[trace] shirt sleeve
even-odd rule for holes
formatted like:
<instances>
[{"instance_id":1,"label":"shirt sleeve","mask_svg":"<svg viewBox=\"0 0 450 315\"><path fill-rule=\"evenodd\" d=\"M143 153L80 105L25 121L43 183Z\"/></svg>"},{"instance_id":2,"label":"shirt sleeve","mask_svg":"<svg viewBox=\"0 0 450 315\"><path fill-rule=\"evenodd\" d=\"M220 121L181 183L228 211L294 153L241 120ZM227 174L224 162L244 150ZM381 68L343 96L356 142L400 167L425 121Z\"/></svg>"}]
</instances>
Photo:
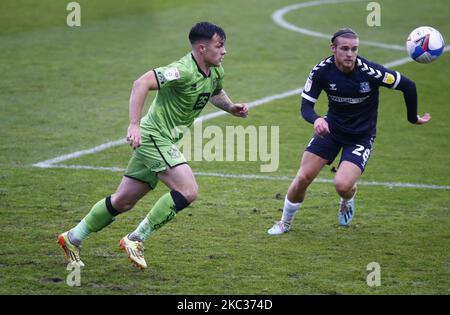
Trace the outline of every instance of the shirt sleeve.
<instances>
[{"instance_id":1,"label":"shirt sleeve","mask_svg":"<svg viewBox=\"0 0 450 315\"><path fill-rule=\"evenodd\" d=\"M189 76L189 73L184 66L178 63L174 63L167 66L161 67L156 68L153 70L158 84L158 88L161 89L173 87L187 81Z\"/></svg>"},{"instance_id":2,"label":"shirt sleeve","mask_svg":"<svg viewBox=\"0 0 450 315\"><path fill-rule=\"evenodd\" d=\"M415 83L411 80L405 76L401 75L401 80L399 84L395 89L402 91L404 96L404 100L407 108L407 118L410 123L416 123L418 119L417 114L418 102L417 91Z\"/></svg>"},{"instance_id":3,"label":"shirt sleeve","mask_svg":"<svg viewBox=\"0 0 450 315\"><path fill-rule=\"evenodd\" d=\"M320 72L315 72L311 71L311 72L307 79L304 87L302 93L301 113L303 118L307 121L313 124L316 119L320 117L314 110L314 106L317 101L322 89L320 82Z\"/></svg>"},{"instance_id":4,"label":"shirt sleeve","mask_svg":"<svg viewBox=\"0 0 450 315\"><path fill-rule=\"evenodd\" d=\"M307 79L302 92L302 98L303 98L315 104L317 101L322 89L320 83L320 73L316 72L311 72Z\"/></svg>"},{"instance_id":5,"label":"shirt sleeve","mask_svg":"<svg viewBox=\"0 0 450 315\"><path fill-rule=\"evenodd\" d=\"M367 74L370 77L372 82L373 82L379 86L388 87L386 88L396 89L399 84L401 80L401 76L399 72L386 68L379 64L358 58L357 63L361 70Z\"/></svg>"}]
</instances>

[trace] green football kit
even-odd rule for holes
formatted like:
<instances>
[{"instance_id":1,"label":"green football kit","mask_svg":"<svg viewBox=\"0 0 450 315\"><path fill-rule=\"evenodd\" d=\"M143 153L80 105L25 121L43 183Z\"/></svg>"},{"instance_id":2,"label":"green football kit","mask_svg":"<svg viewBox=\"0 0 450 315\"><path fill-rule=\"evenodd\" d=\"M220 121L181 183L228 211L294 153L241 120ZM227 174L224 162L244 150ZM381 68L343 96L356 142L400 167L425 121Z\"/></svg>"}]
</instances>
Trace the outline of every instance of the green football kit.
<instances>
[{"instance_id":1,"label":"green football kit","mask_svg":"<svg viewBox=\"0 0 450 315\"><path fill-rule=\"evenodd\" d=\"M128 164L125 176L144 182L149 184L153 190L158 182L157 173L187 162L183 154L179 151L177 143L183 136L183 132L191 126L216 90L222 90L224 71L222 67L211 67L209 75L205 74L199 67L191 52L178 60L164 67L160 67L153 70L158 84L159 89L152 103L148 112L141 120L140 124L142 145L135 150Z\"/></svg>"},{"instance_id":2,"label":"green football kit","mask_svg":"<svg viewBox=\"0 0 450 315\"><path fill-rule=\"evenodd\" d=\"M214 93L222 88L224 72L222 67L211 67L208 75L202 72L191 53L178 60L165 67L160 67L153 70L158 84L159 89L153 102L147 114L141 119L140 126L142 144L134 152L128 164L125 176L147 183L152 189L156 187L158 180L157 173L187 162L177 145L183 134L193 123ZM127 254L129 258L138 268L142 269L147 267L143 254L143 242L154 232L173 219L177 213L188 206L191 202L180 191L172 190L159 198L147 215L138 226L135 231L123 237L119 242L120 246ZM79 248L83 240L87 238L90 233L100 231L114 221L116 216L127 209L116 209L113 203L113 196L109 196L97 202L86 216L72 229L59 235L58 242L68 262L75 263L79 266L84 266L79 255Z\"/></svg>"}]
</instances>

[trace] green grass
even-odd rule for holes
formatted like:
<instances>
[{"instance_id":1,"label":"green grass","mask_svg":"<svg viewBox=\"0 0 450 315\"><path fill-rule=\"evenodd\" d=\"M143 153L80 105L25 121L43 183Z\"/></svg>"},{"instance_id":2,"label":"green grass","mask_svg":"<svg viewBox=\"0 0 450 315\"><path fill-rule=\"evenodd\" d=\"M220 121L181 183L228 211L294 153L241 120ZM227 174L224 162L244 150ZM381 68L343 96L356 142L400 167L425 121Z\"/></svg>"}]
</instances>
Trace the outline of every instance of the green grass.
<instances>
[{"instance_id":1,"label":"green grass","mask_svg":"<svg viewBox=\"0 0 450 315\"><path fill-rule=\"evenodd\" d=\"M152 67L167 64L189 51L187 32L197 20L210 20L223 26L227 33L226 90L235 101L251 101L270 95L301 87L314 64L330 53L325 40L305 36L280 28L270 18L273 11L296 1L247 0L243 1L133 1L79 1L82 9L82 28L70 28L65 25L65 2L3 1L0 5L0 69L2 76L0 83L0 242L0 294L450 294L449 191L412 188L392 188L360 185L357 201L357 214L349 229L337 226L337 196L331 184L313 184L291 232L281 237L269 238L265 232L278 217L290 181L277 180L225 179L198 175L199 199L146 243L146 257L150 268L143 272L133 269L118 247L118 240L137 225L158 198L168 190L161 184L131 211L121 216L111 226L87 239L83 245L82 287L74 289L66 285L67 270L55 241L57 234L75 225L96 201L114 191L122 175L118 172L66 169L40 169L32 167L34 163L123 137L128 124L128 99L133 80ZM377 140L363 180L374 181L450 185L449 98L447 79L450 75L450 54L445 54L432 65L409 63L395 68L415 81L418 88L420 113L430 112L433 118L428 126L415 126L408 123L402 93L381 89ZM285 15L289 22L328 34L345 25L353 26L363 39L402 45L407 34L414 26L430 24L439 29L446 38L450 32L447 1L390 1L382 1L382 27L370 29L366 24L365 2L336 4L295 11ZM280 163L276 173L260 174L258 162L191 162L194 171L293 177L297 171L300 155L312 135L312 127L299 117L300 98L293 96L252 109L246 121L224 115L203 124L224 127L228 125L280 126ZM66 162L70 164L125 168L131 150L125 145ZM405 57L403 52L361 46L361 55L382 63ZM366 265L377 261L381 266L381 286L371 288L366 285ZM316 108L320 114L326 113L326 100L323 94ZM319 177L333 178L327 166ZM150 92L145 111L155 95ZM216 110L209 104L204 112Z\"/></svg>"}]
</instances>

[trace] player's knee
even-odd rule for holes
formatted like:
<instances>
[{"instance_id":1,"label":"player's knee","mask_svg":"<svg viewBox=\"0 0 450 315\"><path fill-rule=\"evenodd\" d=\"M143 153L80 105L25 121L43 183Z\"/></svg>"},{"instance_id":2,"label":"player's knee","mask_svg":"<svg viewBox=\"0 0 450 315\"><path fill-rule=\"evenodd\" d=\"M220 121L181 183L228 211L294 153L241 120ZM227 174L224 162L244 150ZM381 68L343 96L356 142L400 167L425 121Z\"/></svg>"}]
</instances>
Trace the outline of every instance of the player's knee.
<instances>
[{"instance_id":1,"label":"player's knee","mask_svg":"<svg viewBox=\"0 0 450 315\"><path fill-rule=\"evenodd\" d=\"M133 208L136 203L128 198L119 194L115 194L111 196L111 201L114 208L118 210L117 211L121 212L125 212Z\"/></svg>"},{"instance_id":2,"label":"player's knee","mask_svg":"<svg viewBox=\"0 0 450 315\"><path fill-rule=\"evenodd\" d=\"M193 192L185 191L183 193L179 191L173 190L170 193L175 204L176 213L177 212L178 212L189 206L189 204L193 202L196 198L197 196L197 192Z\"/></svg>"},{"instance_id":3,"label":"player's knee","mask_svg":"<svg viewBox=\"0 0 450 315\"><path fill-rule=\"evenodd\" d=\"M297 180L296 181L298 186L301 187L307 186L311 184L314 179L314 177L306 173L302 173L302 172L297 176Z\"/></svg>"},{"instance_id":4,"label":"player's knee","mask_svg":"<svg viewBox=\"0 0 450 315\"><path fill-rule=\"evenodd\" d=\"M189 204L193 202L197 199L198 193L198 187L199 186L195 185L187 189L183 192L183 195L185 198L189 203Z\"/></svg>"},{"instance_id":5,"label":"player's knee","mask_svg":"<svg viewBox=\"0 0 450 315\"><path fill-rule=\"evenodd\" d=\"M351 191L354 184L354 183L348 180L344 179L335 179L334 181L336 192L341 195L347 193Z\"/></svg>"}]
</instances>

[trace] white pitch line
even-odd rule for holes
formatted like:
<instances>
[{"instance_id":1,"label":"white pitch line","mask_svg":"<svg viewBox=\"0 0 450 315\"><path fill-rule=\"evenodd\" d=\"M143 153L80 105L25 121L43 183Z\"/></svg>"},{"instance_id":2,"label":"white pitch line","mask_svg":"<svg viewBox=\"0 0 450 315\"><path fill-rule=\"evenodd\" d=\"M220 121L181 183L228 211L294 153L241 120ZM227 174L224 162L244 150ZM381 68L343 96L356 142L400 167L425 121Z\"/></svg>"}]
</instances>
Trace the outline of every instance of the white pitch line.
<instances>
[{"instance_id":1,"label":"white pitch line","mask_svg":"<svg viewBox=\"0 0 450 315\"><path fill-rule=\"evenodd\" d=\"M55 168L78 169L122 172L126 169L114 167L102 167L78 165L72 165L56 164L90 154L97 153L112 147L126 143L125 137L117 140L104 143L92 148L63 155L57 157L33 164L34 167L47 168ZM275 22L282 27L291 30L310 36L329 39L331 35L321 33L298 27L285 21L283 17L288 12L306 7L337 3L362 1L360 0L324 0L320 1L312 1L288 6L273 12L272 17ZM358 184L372 186L399 187L437 189L450 189L450 186L445 186L421 184L406 183L374 182L361 180ZM293 179L286 176L241 175L214 173L204 173L200 172L195 175L202 176L208 176L230 178L240 178L253 179L290 181ZM275 100L283 99L301 93L303 89L296 89L272 95L247 103L250 108L269 103ZM203 122L227 114L223 111L218 111L199 116L194 123ZM400 46L368 41L360 41L361 43L372 46L397 50L405 50ZM414 61L410 58L406 57L383 64L387 68L401 65ZM314 182L325 183L332 183L331 179L323 179L317 178ZM443 49L450 52L450 44Z\"/></svg>"},{"instance_id":2,"label":"white pitch line","mask_svg":"<svg viewBox=\"0 0 450 315\"><path fill-rule=\"evenodd\" d=\"M97 153L112 147L119 145L125 144L126 142L125 137L117 140L104 143L89 149L77 151L72 153L67 154L33 164L34 167L45 168L51 168L55 164L77 158L85 155ZM269 103L273 101L283 99L295 95L300 95L304 89L300 88L268 96L262 98L249 103L247 104L250 108L258 106ZM227 114L227 112L223 111L217 111L210 113L206 114L199 117L195 120L195 123L202 122ZM390 67L402 65L414 61L410 58L402 58L388 63L384 64L385 67Z\"/></svg>"},{"instance_id":3,"label":"white pitch line","mask_svg":"<svg viewBox=\"0 0 450 315\"><path fill-rule=\"evenodd\" d=\"M354 2L365 1L363 0L323 0L319 1L313 1L291 5L280 9L276 11L272 14L272 18L276 24L284 28L311 36L329 39L331 35L321 33L308 30L289 23L284 20L284 15L291 11L313 6L317 6L325 4L336 4L346 2ZM78 151L60 156L33 164L33 166L43 168L51 168L53 164L59 163L80 157L89 154L97 153L115 146L125 144L126 142L125 137L120 139L101 144L95 147L89 149ZM275 100L286 98L301 93L303 89L294 89L282 93L271 95L249 103L247 104L250 108L265 104ZM403 47L396 45L391 45L382 43L365 41L360 41L361 43L372 46L397 50L404 50ZM202 122L227 114L223 111L216 111L198 117L194 123ZM384 64L384 66L388 68L405 64L414 61L410 58L406 57ZM450 45L445 47L445 51L450 51Z\"/></svg>"},{"instance_id":4,"label":"white pitch line","mask_svg":"<svg viewBox=\"0 0 450 315\"><path fill-rule=\"evenodd\" d=\"M51 168L55 164L77 158L82 156L99 152L115 146L125 144L127 139L122 138L117 140L104 143L89 149L83 150L78 151L60 156L33 164L34 167L45 168ZM249 103L247 104L250 108L262 105L271 102L275 100L283 99L295 95L300 95L303 89L294 89L281 93L268 96ZM194 123L203 122L227 114L227 112L221 110L203 115L197 118Z\"/></svg>"},{"instance_id":5,"label":"white pitch line","mask_svg":"<svg viewBox=\"0 0 450 315\"><path fill-rule=\"evenodd\" d=\"M347 2L359 2L362 0L325 0L321 1L312 1L304 3L300 3L284 7L276 11L272 14L272 18L274 22L283 28L300 33L306 35L319 38L325 38L329 41L332 35L314 31L304 28L295 25L284 20L284 15L292 11L314 6L318 6L326 4L337 4ZM405 51L405 47L399 45L395 45L376 42L372 41L368 41L360 40L360 43L370 46L381 48L385 48L400 51Z\"/></svg>"},{"instance_id":6,"label":"white pitch line","mask_svg":"<svg viewBox=\"0 0 450 315\"><path fill-rule=\"evenodd\" d=\"M244 174L231 174L211 172L213 173L205 172L195 172L194 175L197 176L211 177L230 178L240 179L259 180L282 181L292 181L294 177L284 176L270 176L266 175ZM422 189L445 190L450 189L450 186L426 184L407 183L395 182L383 182L359 180L357 185L370 186L381 186L391 188L395 187L402 188L417 188ZM55 164L48 167L55 168L71 169L94 170L101 171L124 172L125 168L111 167L102 167L79 165L73 165ZM315 178L314 182L319 183L327 183L325 184L333 183L332 179Z\"/></svg>"},{"instance_id":7,"label":"white pitch line","mask_svg":"<svg viewBox=\"0 0 450 315\"><path fill-rule=\"evenodd\" d=\"M294 179L292 177L284 176L269 176L265 175L243 174L234 174L214 173L200 172L196 172L195 175L199 176L220 177L227 178L250 179L264 180L283 181L291 181ZM372 186L397 187L404 188L415 188L438 189L450 189L450 186L441 185L421 184L412 183L390 182L383 182L371 181L359 180L357 185ZM331 179L316 178L313 182L322 183L332 183L335 182Z\"/></svg>"},{"instance_id":8,"label":"white pitch line","mask_svg":"<svg viewBox=\"0 0 450 315\"><path fill-rule=\"evenodd\" d=\"M105 171L120 172L124 172L125 170L124 168L112 167L93 166L83 165L77 165L57 164L50 164L46 165L42 165L38 167L43 168L47 168L68 169L73 169L90 170Z\"/></svg>"},{"instance_id":9,"label":"white pitch line","mask_svg":"<svg viewBox=\"0 0 450 315\"><path fill-rule=\"evenodd\" d=\"M89 154L96 153L109 148L126 143L125 137L121 139L105 143L89 149L78 151L60 156L58 157L33 164L33 166L43 168L50 168L54 164L77 158Z\"/></svg>"},{"instance_id":10,"label":"white pitch line","mask_svg":"<svg viewBox=\"0 0 450 315\"><path fill-rule=\"evenodd\" d=\"M301 87L300 89L296 89L287 91L285 92L264 97L255 101L248 103L248 107L251 108L271 102L275 100L283 99L294 95L299 95L301 94L303 89ZM202 122L227 114L227 112L221 110L203 115L197 118L194 123Z\"/></svg>"},{"instance_id":11,"label":"white pitch line","mask_svg":"<svg viewBox=\"0 0 450 315\"><path fill-rule=\"evenodd\" d=\"M272 18L274 22L278 25L283 28L309 36L320 38L324 38L330 41L332 35L314 31L304 28L298 26L294 24L288 22L284 19L284 15L292 11L315 6L319 6L327 4L336 4L348 2L355 2L368 1L366 0L320 0L316 1L311 1L303 3L299 3L287 6L277 10L272 14ZM374 47L390 49L398 51L406 51L405 46L397 45L393 44L389 44L372 41L359 40L361 44ZM450 51L450 45L445 47L445 51ZM392 68L396 64L386 66L387 67L391 66Z\"/></svg>"}]
</instances>

